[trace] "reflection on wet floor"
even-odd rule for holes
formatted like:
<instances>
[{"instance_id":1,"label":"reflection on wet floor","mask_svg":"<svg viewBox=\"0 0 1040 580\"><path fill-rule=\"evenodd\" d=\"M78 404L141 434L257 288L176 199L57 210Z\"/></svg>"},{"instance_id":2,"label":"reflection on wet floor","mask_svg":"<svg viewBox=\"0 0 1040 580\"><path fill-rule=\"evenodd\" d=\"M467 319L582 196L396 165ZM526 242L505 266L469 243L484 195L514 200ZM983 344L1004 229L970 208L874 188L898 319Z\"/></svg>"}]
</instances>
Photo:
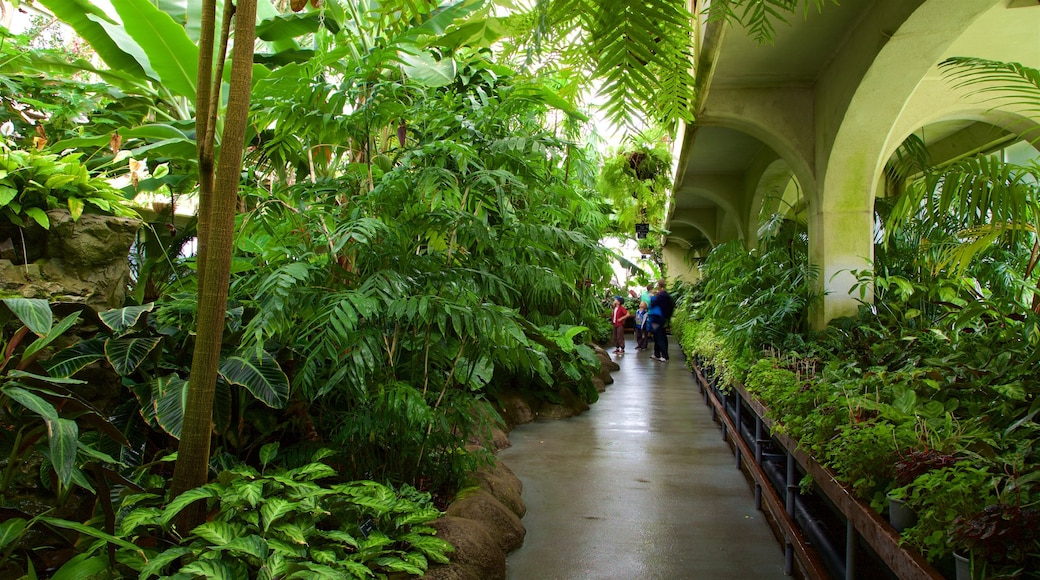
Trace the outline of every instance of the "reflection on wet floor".
<instances>
[{"instance_id":1,"label":"reflection on wet floor","mask_svg":"<svg viewBox=\"0 0 1040 580\"><path fill-rule=\"evenodd\" d=\"M518 427L509 435L513 446L499 455L523 482L527 513L523 520L527 530L525 545L507 558L507 577L514 580L583 579L754 579L783 578L783 553L760 511L755 511L752 490L736 467L733 458L673 340L671 361L651 361L650 352L629 350L627 354L613 357L621 367L597 403L583 415L562 421L542 421Z\"/></svg>"}]
</instances>

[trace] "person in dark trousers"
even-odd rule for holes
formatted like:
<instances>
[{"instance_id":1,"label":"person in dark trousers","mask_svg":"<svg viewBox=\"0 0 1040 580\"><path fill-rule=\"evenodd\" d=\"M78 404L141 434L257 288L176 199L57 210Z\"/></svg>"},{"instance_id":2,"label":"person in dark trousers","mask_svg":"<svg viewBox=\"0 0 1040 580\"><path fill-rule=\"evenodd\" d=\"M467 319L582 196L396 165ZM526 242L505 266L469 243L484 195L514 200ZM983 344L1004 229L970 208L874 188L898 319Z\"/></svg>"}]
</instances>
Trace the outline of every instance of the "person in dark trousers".
<instances>
[{"instance_id":1,"label":"person in dark trousers","mask_svg":"<svg viewBox=\"0 0 1040 580\"><path fill-rule=\"evenodd\" d=\"M672 315L674 308L674 302L666 290L666 280L660 280L657 285L657 291L651 299L649 313L649 317L654 340L654 352L651 358L657 361L665 362L669 359L668 350L668 342L666 328L668 322Z\"/></svg>"}]
</instances>

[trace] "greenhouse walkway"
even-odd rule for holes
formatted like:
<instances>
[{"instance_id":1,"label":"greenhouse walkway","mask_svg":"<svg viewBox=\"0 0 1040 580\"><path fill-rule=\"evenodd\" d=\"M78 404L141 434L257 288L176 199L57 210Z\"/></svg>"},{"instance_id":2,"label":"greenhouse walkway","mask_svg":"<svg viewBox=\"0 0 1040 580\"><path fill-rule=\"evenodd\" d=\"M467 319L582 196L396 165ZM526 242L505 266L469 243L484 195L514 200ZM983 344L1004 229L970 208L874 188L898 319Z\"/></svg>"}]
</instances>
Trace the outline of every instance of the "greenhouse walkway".
<instances>
[{"instance_id":1,"label":"greenhouse walkway","mask_svg":"<svg viewBox=\"0 0 1040 580\"><path fill-rule=\"evenodd\" d=\"M630 579L783 579L784 554L761 512L755 510L752 490L735 466L735 462L672 338L670 362L651 361L651 351L636 351L630 336L626 355L613 357L622 367L613 374L615 381L587 413L562 421L541 421L517 427L509 434L513 446L499 455L523 482L527 513L523 520L527 533L524 545L507 558L507 578L515 580Z\"/></svg>"}]
</instances>

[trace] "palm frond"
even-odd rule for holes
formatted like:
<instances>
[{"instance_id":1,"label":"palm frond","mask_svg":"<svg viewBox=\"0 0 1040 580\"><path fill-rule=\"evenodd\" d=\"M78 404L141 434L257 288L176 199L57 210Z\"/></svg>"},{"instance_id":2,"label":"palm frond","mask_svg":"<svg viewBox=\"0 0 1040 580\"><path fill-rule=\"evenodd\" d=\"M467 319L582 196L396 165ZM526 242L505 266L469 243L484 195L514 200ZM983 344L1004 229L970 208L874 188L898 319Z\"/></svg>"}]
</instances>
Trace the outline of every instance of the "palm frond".
<instances>
[{"instance_id":1,"label":"palm frond","mask_svg":"<svg viewBox=\"0 0 1040 580\"><path fill-rule=\"evenodd\" d=\"M983 102L991 102L996 107L1009 108L1034 117L1040 114L1040 71L1014 62L1005 62L969 57L955 57L943 61L939 66L943 74L956 88L968 90L968 95L985 97Z\"/></svg>"}]
</instances>

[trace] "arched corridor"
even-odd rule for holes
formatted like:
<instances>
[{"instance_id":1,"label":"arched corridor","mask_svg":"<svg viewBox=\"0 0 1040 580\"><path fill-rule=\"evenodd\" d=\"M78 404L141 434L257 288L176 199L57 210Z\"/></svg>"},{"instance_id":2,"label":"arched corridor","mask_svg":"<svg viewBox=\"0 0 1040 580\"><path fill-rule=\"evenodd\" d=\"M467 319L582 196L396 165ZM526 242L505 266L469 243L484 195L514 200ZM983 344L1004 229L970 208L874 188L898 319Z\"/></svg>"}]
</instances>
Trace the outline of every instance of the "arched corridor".
<instances>
[{"instance_id":1,"label":"arched corridor","mask_svg":"<svg viewBox=\"0 0 1040 580\"><path fill-rule=\"evenodd\" d=\"M692 578L710 579L783 578L784 553L765 520L765 514L755 509L752 488L735 466L732 451L723 440L673 338L669 363L652 362L649 351L633 352L615 358L622 367L598 402L582 415L562 421L542 421L517 427L510 435L513 446L499 455L524 483L527 534L524 546L507 558L507 576L512 579L669 579Z\"/></svg>"}]
</instances>

